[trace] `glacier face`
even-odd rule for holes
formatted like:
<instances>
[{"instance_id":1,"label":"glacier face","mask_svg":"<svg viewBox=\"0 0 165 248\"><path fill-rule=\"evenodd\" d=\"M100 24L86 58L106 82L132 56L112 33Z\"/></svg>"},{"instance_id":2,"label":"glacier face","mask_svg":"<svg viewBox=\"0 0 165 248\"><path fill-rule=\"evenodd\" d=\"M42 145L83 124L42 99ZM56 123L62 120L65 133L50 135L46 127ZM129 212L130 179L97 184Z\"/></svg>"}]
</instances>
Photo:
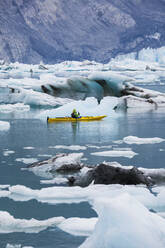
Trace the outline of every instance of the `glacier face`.
<instances>
[{"instance_id":1,"label":"glacier face","mask_svg":"<svg viewBox=\"0 0 165 248\"><path fill-rule=\"evenodd\" d=\"M165 45L165 36L164 32L165 18L164 14L165 10L165 0L160 0L156 1L152 0L101 0L78 0L80 1L72 0L68 1L64 0L5 0L1 2L0 13L0 58L7 62L38 63L42 60L45 63L54 63L65 60L80 60L87 59L102 62L107 62L113 57L119 54L133 52L149 46L154 48Z\"/></svg>"}]
</instances>

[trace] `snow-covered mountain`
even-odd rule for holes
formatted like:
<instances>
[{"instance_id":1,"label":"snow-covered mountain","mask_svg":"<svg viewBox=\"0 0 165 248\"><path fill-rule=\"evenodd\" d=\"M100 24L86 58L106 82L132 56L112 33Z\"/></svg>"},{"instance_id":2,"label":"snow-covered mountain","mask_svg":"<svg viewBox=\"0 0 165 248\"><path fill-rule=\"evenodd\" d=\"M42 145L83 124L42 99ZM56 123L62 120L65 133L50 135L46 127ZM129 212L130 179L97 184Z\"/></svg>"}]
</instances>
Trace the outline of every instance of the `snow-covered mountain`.
<instances>
[{"instance_id":1,"label":"snow-covered mountain","mask_svg":"<svg viewBox=\"0 0 165 248\"><path fill-rule=\"evenodd\" d=\"M96 0L2 0L0 7L0 58L8 62L39 63L41 60L46 63L53 63L65 60L81 60L85 59L94 60L101 62L106 62L116 55L140 50L145 47L160 47L165 45L165 35L164 31L165 25L165 0Z\"/></svg>"}]
</instances>

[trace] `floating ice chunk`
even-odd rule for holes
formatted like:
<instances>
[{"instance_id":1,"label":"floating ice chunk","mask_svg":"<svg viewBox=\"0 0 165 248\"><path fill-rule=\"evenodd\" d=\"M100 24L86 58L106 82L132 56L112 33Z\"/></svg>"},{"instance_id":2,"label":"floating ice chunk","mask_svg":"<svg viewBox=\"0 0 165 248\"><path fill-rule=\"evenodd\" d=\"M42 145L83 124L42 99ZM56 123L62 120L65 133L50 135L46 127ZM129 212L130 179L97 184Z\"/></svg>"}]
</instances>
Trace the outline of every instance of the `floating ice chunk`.
<instances>
[{"instance_id":1,"label":"floating ice chunk","mask_svg":"<svg viewBox=\"0 0 165 248\"><path fill-rule=\"evenodd\" d=\"M125 186L121 185L103 185L95 184L87 187L83 188L76 186L72 187L56 186L51 187L43 188L39 190L34 190L30 188L26 187L22 185L18 185L9 187L9 190L5 192L6 196L7 197L16 201L27 201L32 199L36 199L39 202L47 203L51 204L64 203L78 203L86 201L90 202L100 197L110 198L126 192L134 197L145 206L149 209L151 208L155 210L161 212L165 211L165 187L153 187L152 191L157 193L157 195L152 193L143 185L136 186L132 185Z\"/></svg>"},{"instance_id":2,"label":"floating ice chunk","mask_svg":"<svg viewBox=\"0 0 165 248\"><path fill-rule=\"evenodd\" d=\"M65 220L60 224L57 226L64 231L69 233L73 235L82 236L87 236L91 235L94 229L96 223L98 219L99 218L92 218L88 219L82 218L70 218Z\"/></svg>"},{"instance_id":3,"label":"floating ice chunk","mask_svg":"<svg viewBox=\"0 0 165 248\"><path fill-rule=\"evenodd\" d=\"M58 178L54 178L50 180L40 180L40 183L43 184L65 184L69 181L68 180L67 178L56 177Z\"/></svg>"},{"instance_id":4,"label":"floating ice chunk","mask_svg":"<svg viewBox=\"0 0 165 248\"><path fill-rule=\"evenodd\" d=\"M91 145L87 145L88 149L89 148L99 149L100 147L101 146Z\"/></svg>"},{"instance_id":5,"label":"floating ice chunk","mask_svg":"<svg viewBox=\"0 0 165 248\"><path fill-rule=\"evenodd\" d=\"M10 185L0 185L0 189L10 188L9 187Z\"/></svg>"},{"instance_id":6,"label":"floating ice chunk","mask_svg":"<svg viewBox=\"0 0 165 248\"><path fill-rule=\"evenodd\" d=\"M8 244L7 243L6 248L35 248L31 246L23 246L20 244Z\"/></svg>"},{"instance_id":7,"label":"floating ice chunk","mask_svg":"<svg viewBox=\"0 0 165 248\"><path fill-rule=\"evenodd\" d=\"M10 123L5 121L0 121L0 131L6 131L10 129Z\"/></svg>"},{"instance_id":8,"label":"floating ice chunk","mask_svg":"<svg viewBox=\"0 0 165 248\"><path fill-rule=\"evenodd\" d=\"M160 138L156 137L152 138L141 138L134 136L126 136L128 137L124 137L123 141L128 144L151 144L160 143L164 141L165 141L165 139Z\"/></svg>"},{"instance_id":9,"label":"floating ice chunk","mask_svg":"<svg viewBox=\"0 0 165 248\"><path fill-rule=\"evenodd\" d=\"M12 186L9 188L10 194L10 198L16 201L27 201L31 199L35 199L39 201L40 202L45 202L53 204L62 203L60 202L67 203L77 203L88 200L87 199L86 189L85 191L80 187L62 187L57 186L45 188L43 188L40 190L34 190L22 185L15 185L17 186Z\"/></svg>"},{"instance_id":10,"label":"floating ice chunk","mask_svg":"<svg viewBox=\"0 0 165 248\"><path fill-rule=\"evenodd\" d=\"M9 156L10 154L14 154L16 152L11 150L10 150L7 150L3 151L3 153L4 156Z\"/></svg>"},{"instance_id":11,"label":"floating ice chunk","mask_svg":"<svg viewBox=\"0 0 165 248\"><path fill-rule=\"evenodd\" d=\"M34 107L38 106L45 107L53 107L60 106L69 102L71 102L71 100L70 99L62 98L56 98L52 96L45 93L38 92L31 89L27 89L19 88L19 93L14 93L10 94L10 98L5 98L1 100L1 103L9 104L13 104L24 103L25 105L29 105ZM17 107L19 106L20 108L20 105L17 105ZM23 106L22 104L21 106Z\"/></svg>"},{"instance_id":12,"label":"floating ice chunk","mask_svg":"<svg viewBox=\"0 0 165 248\"><path fill-rule=\"evenodd\" d=\"M30 110L30 106L28 105L26 105L22 103L17 103L15 104L1 104L0 107L0 112L6 113L15 112L13 111L25 112Z\"/></svg>"},{"instance_id":13,"label":"floating ice chunk","mask_svg":"<svg viewBox=\"0 0 165 248\"><path fill-rule=\"evenodd\" d=\"M18 232L33 233L37 233L43 230L48 228L48 227L57 225L61 223L64 219L64 217L56 217L45 220L40 221L35 219L25 220L27 219L16 219L7 212L3 211L0 211L0 233L7 233Z\"/></svg>"},{"instance_id":14,"label":"floating ice chunk","mask_svg":"<svg viewBox=\"0 0 165 248\"><path fill-rule=\"evenodd\" d=\"M62 149L73 150L77 151L80 150L84 150L88 149L84 146L76 145L64 146L66 145L57 145L55 146L49 146L48 148Z\"/></svg>"},{"instance_id":15,"label":"floating ice chunk","mask_svg":"<svg viewBox=\"0 0 165 248\"><path fill-rule=\"evenodd\" d=\"M66 173L72 171L79 171L81 168L81 164L80 162L83 155L83 153L69 153L71 154L59 153L61 154L57 154L56 156L49 159L29 165L29 170L30 170L37 175L40 176L48 178L52 178L52 172L54 171L58 171L58 172L62 171L63 172L65 171Z\"/></svg>"},{"instance_id":16,"label":"floating ice chunk","mask_svg":"<svg viewBox=\"0 0 165 248\"><path fill-rule=\"evenodd\" d=\"M0 197L8 197L10 195L10 191L9 193L8 188L11 186L9 185L0 185ZM5 189L6 189L6 190L5 191Z\"/></svg>"},{"instance_id":17,"label":"floating ice chunk","mask_svg":"<svg viewBox=\"0 0 165 248\"><path fill-rule=\"evenodd\" d=\"M136 155L138 154L130 150L109 150L111 151L108 151L96 152L90 154L96 156L100 156L115 157L126 157L131 158L135 156Z\"/></svg>"},{"instance_id":18,"label":"floating ice chunk","mask_svg":"<svg viewBox=\"0 0 165 248\"><path fill-rule=\"evenodd\" d=\"M28 150L36 149L33 147L23 147L23 149Z\"/></svg>"},{"instance_id":19,"label":"floating ice chunk","mask_svg":"<svg viewBox=\"0 0 165 248\"><path fill-rule=\"evenodd\" d=\"M121 248L126 247L135 247L133 248L146 247L154 248L156 247L161 248L165 247L165 223L164 219L157 215L149 211L139 202L133 197L125 193L126 194L121 194L111 199L107 198L99 199L94 201L94 207L99 217L99 219L95 226L94 232L79 248L89 248L93 247L98 248L102 247L106 248L113 247Z\"/></svg>"},{"instance_id":20,"label":"floating ice chunk","mask_svg":"<svg viewBox=\"0 0 165 248\"><path fill-rule=\"evenodd\" d=\"M73 164L80 163L80 161L83 155L83 153L71 153L66 156L62 156L57 158L54 163L53 167L57 170L64 165L69 165Z\"/></svg>"},{"instance_id":21,"label":"floating ice chunk","mask_svg":"<svg viewBox=\"0 0 165 248\"><path fill-rule=\"evenodd\" d=\"M24 164L29 164L39 161L35 158L17 158L16 161L26 163Z\"/></svg>"},{"instance_id":22,"label":"floating ice chunk","mask_svg":"<svg viewBox=\"0 0 165 248\"><path fill-rule=\"evenodd\" d=\"M0 197L8 197L10 194L11 193L7 190L0 190Z\"/></svg>"},{"instance_id":23,"label":"floating ice chunk","mask_svg":"<svg viewBox=\"0 0 165 248\"><path fill-rule=\"evenodd\" d=\"M136 96L132 96L128 95L130 96L125 96L120 98L119 101L119 102L115 108L116 109L136 108L140 108L143 113L144 109L145 108L150 109L154 109L157 107L156 103L152 102L152 103L147 99L141 98Z\"/></svg>"}]
</instances>

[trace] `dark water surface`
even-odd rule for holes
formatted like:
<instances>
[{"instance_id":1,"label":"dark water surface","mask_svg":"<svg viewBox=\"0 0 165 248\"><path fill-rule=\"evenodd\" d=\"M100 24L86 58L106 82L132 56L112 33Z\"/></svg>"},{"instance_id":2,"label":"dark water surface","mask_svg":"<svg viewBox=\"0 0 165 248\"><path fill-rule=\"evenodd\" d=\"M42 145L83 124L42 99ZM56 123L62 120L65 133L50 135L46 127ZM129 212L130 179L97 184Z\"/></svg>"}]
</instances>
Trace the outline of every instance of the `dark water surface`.
<instances>
[{"instance_id":1,"label":"dark water surface","mask_svg":"<svg viewBox=\"0 0 165 248\"><path fill-rule=\"evenodd\" d=\"M104 161L116 161L124 165L132 165L149 168L161 168L165 167L164 163L165 159L165 142L157 144L132 145L124 144L115 144L114 141L123 139L126 136L132 135L143 138L154 137L165 138L165 111L160 109L158 110L139 111L135 112L130 110L124 113L115 113L102 121L73 123L60 123L48 124L44 121L32 118L25 118L16 119L9 115L0 115L0 120L4 120L9 121L11 126L9 130L4 132L0 131L0 184L20 185L24 185L34 189L38 189L45 186L40 184L41 178L26 170L21 170L27 166L23 163L15 160L19 158L35 158L41 160L49 157L40 157L37 155L50 155L54 156L57 152L73 152L69 150L48 148L49 146L62 145L81 145L85 146L89 145L104 146L112 145L113 148L130 148L138 154L131 159L122 157L115 158L111 157L102 157L90 155L92 153L111 149L103 148L98 149L89 147L85 150L75 152L83 152L86 159L85 163L94 165ZM50 205L46 203L40 203L35 200L31 200L26 202L15 202L7 198L0 198L0 210L7 211L16 218L21 218L26 219L35 218L41 220L56 216L73 217L92 217L97 215L88 203L74 204L64 204ZM30 245L36 248L50 248L54 247L61 248L67 248L78 247L84 241L84 237L73 236L62 231L57 228L49 228L37 234L16 233L6 234L0 234L0 247L5 248L7 243L14 244ZM3 156L6 149L16 152L7 156ZM25 150L24 147L35 147L30 150Z\"/></svg>"}]
</instances>

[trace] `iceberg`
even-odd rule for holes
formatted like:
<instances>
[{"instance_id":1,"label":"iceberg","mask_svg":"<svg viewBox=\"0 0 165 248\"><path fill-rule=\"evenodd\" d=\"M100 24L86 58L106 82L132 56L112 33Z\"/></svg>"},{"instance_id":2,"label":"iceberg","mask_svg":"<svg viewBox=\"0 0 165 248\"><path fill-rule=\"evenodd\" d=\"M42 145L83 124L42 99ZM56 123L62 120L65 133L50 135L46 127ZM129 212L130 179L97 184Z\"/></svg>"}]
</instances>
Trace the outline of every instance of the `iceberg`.
<instances>
[{"instance_id":1,"label":"iceberg","mask_svg":"<svg viewBox=\"0 0 165 248\"><path fill-rule=\"evenodd\" d=\"M64 231L73 235L80 236L89 236L91 235L93 231L95 226L98 219L99 218L78 218L74 217L76 218L70 218L66 219L57 226Z\"/></svg>"},{"instance_id":2,"label":"iceberg","mask_svg":"<svg viewBox=\"0 0 165 248\"><path fill-rule=\"evenodd\" d=\"M107 248L111 247L122 248L132 247L134 248L145 247L156 248L154 247L163 248L165 245L165 220L156 214L151 212L138 201L133 197L126 193L124 193L110 199L106 198L101 198L94 201L93 206L99 217L98 221L95 226L94 230L92 234L79 248L89 248L94 247L98 248L102 247Z\"/></svg>"},{"instance_id":3,"label":"iceberg","mask_svg":"<svg viewBox=\"0 0 165 248\"><path fill-rule=\"evenodd\" d=\"M160 138L156 137L152 138L141 138L134 136L128 136L123 138L123 142L129 144L151 144L160 143L165 141L165 139Z\"/></svg>"}]
</instances>

